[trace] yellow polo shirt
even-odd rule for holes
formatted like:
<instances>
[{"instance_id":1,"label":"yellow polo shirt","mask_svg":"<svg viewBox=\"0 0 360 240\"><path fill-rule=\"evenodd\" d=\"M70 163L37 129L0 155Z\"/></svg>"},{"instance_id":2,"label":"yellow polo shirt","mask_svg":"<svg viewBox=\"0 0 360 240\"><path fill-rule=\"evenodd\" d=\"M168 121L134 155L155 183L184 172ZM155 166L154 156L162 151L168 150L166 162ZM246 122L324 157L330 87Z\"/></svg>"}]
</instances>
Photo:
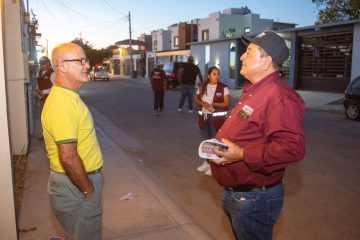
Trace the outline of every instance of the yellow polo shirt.
<instances>
[{"instance_id":1,"label":"yellow polo shirt","mask_svg":"<svg viewBox=\"0 0 360 240\"><path fill-rule=\"evenodd\" d=\"M50 161L50 169L56 172L65 172L59 158L59 153L57 145L67 143L77 142L77 151L83 162L86 171L89 172L99 169L103 164L103 160L100 148L97 139L92 117L87 107L81 99L78 92L55 84L52 89L44 105L41 117L41 121L43 129L43 134L48 157Z\"/></svg>"}]
</instances>

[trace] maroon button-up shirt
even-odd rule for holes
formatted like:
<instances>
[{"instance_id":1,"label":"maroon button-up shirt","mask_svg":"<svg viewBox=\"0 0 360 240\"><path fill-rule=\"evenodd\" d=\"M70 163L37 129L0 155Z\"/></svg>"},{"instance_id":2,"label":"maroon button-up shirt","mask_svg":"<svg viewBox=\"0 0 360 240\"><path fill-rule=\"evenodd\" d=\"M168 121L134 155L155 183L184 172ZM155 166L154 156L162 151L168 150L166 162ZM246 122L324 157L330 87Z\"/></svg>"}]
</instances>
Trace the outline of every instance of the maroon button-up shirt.
<instances>
[{"instance_id":1,"label":"maroon button-up shirt","mask_svg":"<svg viewBox=\"0 0 360 240\"><path fill-rule=\"evenodd\" d=\"M244 160L239 161L228 165L218 165L211 162L211 168L213 176L220 185L226 187L233 187L242 185L263 186L272 184L282 179L286 167L304 158L305 150L305 143L303 125L304 102L299 94L288 86L279 76L278 71L269 75L262 80L255 84L249 84L244 87L242 95L236 105L232 110L230 115L215 137L219 140L224 138L233 142L244 149Z\"/></svg>"}]
</instances>

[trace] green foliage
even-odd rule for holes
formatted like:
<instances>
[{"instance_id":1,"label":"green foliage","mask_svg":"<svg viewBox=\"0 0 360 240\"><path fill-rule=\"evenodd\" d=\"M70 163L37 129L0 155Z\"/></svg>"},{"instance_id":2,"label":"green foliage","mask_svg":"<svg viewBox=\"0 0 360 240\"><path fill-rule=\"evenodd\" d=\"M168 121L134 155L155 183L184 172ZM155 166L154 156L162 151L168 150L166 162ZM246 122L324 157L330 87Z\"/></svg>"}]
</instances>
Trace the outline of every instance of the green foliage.
<instances>
[{"instance_id":1,"label":"green foliage","mask_svg":"<svg viewBox=\"0 0 360 240\"><path fill-rule=\"evenodd\" d=\"M318 18L318 23L328 23L344 21L349 20L359 19L360 15L360 0L312 0L312 2L316 4L319 9Z\"/></svg>"},{"instance_id":2,"label":"green foliage","mask_svg":"<svg viewBox=\"0 0 360 240\"><path fill-rule=\"evenodd\" d=\"M88 41L84 41L78 38L76 38L70 42L75 43L81 46L83 49L89 61L91 67L95 65L95 64L102 63L104 58L111 58L112 56L112 50L117 47L115 45L111 45L106 48L99 49L95 49Z\"/></svg>"}]
</instances>

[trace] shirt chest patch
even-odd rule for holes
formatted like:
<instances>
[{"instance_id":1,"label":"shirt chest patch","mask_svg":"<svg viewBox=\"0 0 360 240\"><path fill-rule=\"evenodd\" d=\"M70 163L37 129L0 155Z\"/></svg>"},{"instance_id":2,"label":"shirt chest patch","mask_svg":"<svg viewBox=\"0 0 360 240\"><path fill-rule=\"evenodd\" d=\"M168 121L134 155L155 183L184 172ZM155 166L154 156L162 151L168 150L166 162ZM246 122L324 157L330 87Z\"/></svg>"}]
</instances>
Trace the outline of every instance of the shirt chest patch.
<instances>
[{"instance_id":1,"label":"shirt chest patch","mask_svg":"<svg viewBox=\"0 0 360 240\"><path fill-rule=\"evenodd\" d=\"M252 114L254 109L247 105L244 105L240 111L239 111L237 115L242 119L247 120L251 114Z\"/></svg>"},{"instance_id":2,"label":"shirt chest patch","mask_svg":"<svg viewBox=\"0 0 360 240\"><path fill-rule=\"evenodd\" d=\"M220 92L218 92L214 95L217 97L221 97L223 94Z\"/></svg>"}]
</instances>

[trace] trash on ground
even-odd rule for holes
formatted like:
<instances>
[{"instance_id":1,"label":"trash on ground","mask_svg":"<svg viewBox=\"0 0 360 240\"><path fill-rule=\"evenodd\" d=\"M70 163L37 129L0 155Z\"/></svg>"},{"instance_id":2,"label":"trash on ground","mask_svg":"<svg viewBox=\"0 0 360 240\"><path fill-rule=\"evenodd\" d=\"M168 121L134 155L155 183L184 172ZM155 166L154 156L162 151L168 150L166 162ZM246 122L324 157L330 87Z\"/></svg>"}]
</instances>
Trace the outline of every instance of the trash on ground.
<instances>
[{"instance_id":1,"label":"trash on ground","mask_svg":"<svg viewBox=\"0 0 360 240\"><path fill-rule=\"evenodd\" d=\"M130 192L131 193L128 193L119 199L122 200L130 200L134 198L135 197L137 196L135 194Z\"/></svg>"}]
</instances>

